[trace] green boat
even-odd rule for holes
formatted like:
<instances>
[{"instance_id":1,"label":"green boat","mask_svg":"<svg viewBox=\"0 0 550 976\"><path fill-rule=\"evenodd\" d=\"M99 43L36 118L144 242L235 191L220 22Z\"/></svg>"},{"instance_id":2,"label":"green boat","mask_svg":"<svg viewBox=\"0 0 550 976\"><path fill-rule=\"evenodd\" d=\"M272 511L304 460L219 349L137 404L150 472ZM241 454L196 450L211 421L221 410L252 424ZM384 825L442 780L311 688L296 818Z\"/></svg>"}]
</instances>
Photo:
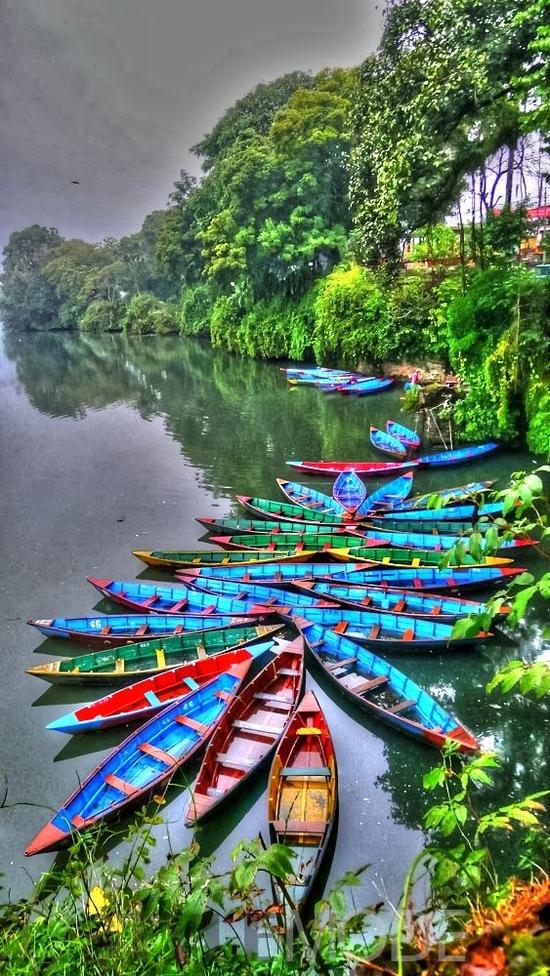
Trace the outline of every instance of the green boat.
<instances>
[{"instance_id":1,"label":"green boat","mask_svg":"<svg viewBox=\"0 0 550 976\"><path fill-rule=\"evenodd\" d=\"M280 502L275 500L249 496L236 495L236 499L241 506L258 518L267 519L279 522L292 522L319 524L339 527L350 522L354 525L352 516L347 517L345 512L341 516L324 512L311 510L288 502Z\"/></svg>"},{"instance_id":2,"label":"green boat","mask_svg":"<svg viewBox=\"0 0 550 976\"><path fill-rule=\"evenodd\" d=\"M291 562L304 561L307 557L305 553L297 553L293 544L286 552L280 552L276 560L269 552L225 552L221 553L213 550L172 550L168 551L158 550L139 550L133 551L133 555L149 566L160 567L168 570L187 567L240 565L286 561Z\"/></svg>"},{"instance_id":3,"label":"green boat","mask_svg":"<svg viewBox=\"0 0 550 976\"><path fill-rule=\"evenodd\" d=\"M231 627L185 633L177 637L159 638L45 663L28 669L28 673L55 684L127 684L177 666L197 658L264 640L272 636L285 625L279 624L268 625Z\"/></svg>"}]
</instances>

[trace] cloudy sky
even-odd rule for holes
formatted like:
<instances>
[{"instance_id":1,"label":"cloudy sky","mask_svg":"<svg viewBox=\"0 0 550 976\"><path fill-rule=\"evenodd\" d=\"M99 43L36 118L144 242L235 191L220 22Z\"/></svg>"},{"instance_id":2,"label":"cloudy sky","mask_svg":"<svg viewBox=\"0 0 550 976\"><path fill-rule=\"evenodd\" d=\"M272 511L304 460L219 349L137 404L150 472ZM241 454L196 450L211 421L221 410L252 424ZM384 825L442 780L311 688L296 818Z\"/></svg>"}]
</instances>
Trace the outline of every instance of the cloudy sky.
<instances>
[{"instance_id":1,"label":"cloudy sky","mask_svg":"<svg viewBox=\"0 0 550 976\"><path fill-rule=\"evenodd\" d=\"M269 80L295 68L318 70L324 66L357 64L376 47L380 32L380 13L375 0L0 0L0 246L11 230L35 222L57 226L65 236L82 236L92 241L137 230L145 213L164 205L172 182L182 167L198 172L198 163L187 151L230 105L260 80Z\"/></svg>"}]
</instances>

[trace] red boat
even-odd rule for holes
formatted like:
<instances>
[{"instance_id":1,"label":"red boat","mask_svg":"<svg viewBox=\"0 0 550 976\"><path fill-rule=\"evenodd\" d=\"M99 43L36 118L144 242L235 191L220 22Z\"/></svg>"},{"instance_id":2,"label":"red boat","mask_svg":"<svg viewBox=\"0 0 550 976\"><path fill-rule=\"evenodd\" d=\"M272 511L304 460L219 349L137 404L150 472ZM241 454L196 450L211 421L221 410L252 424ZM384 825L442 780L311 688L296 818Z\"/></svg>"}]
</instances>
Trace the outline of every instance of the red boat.
<instances>
[{"instance_id":1,"label":"red boat","mask_svg":"<svg viewBox=\"0 0 550 976\"><path fill-rule=\"evenodd\" d=\"M388 476L401 471L407 471L420 465L418 459L410 459L402 462L386 462L330 461L286 461L288 465L302 472L310 474L337 475L345 471L354 470L359 476Z\"/></svg>"}]
</instances>

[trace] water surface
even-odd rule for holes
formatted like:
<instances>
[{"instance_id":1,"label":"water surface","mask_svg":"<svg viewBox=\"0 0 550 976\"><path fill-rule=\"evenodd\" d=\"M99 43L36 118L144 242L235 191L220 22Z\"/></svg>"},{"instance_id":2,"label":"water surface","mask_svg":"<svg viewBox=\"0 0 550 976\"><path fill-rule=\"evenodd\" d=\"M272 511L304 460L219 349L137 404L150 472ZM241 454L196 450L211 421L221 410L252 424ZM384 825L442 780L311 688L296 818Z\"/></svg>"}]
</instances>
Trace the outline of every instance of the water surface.
<instances>
[{"instance_id":1,"label":"water surface","mask_svg":"<svg viewBox=\"0 0 550 976\"><path fill-rule=\"evenodd\" d=\"M97 761L125 735L123 730L72 739L46 730L44 725L92 695L83 689L53 688L25 674L23 669L47 658L72 653L68 642L44 642L25 622L27 618L87 614L97 603L86 576L133 578L144 569L130 553L135 548L195 548L202 532L194 516L238 514L233 498L238 493L277 498L275 478L289 476L287 458L375 459L368 437L370 423L383 427L388 416L400 420L400 389L361 399L324 395L310 388L289 388L277 365L238 359L190 340L52 335L5 336L0 362L2 559L2 624L3 690L0 746L2 778L7 789L6 807L0 811L0 862L11 897L22 895L53 859L49 854L25 860L21 852L35 832ZM422 773L434 765L438 754L375 723L343 699L315 674L307 677L326 712L335 742L340 778L340 807L338 833L328 883L360 864L370 864L355 898L364 903L398 899L407 865L423 843L422 816L429 802L421 788ZM542 610L533 608L514 645L500 640L473 652L395 658L396 664L435 694L500 755L502 766L494 793L495 804L545 787L547 754L542 706L515 695L505 700L485 694L485 686L500 662L519 656L530 659L541 653ZM203 849L225 865L236 842L265 830L265 775L257 778L245 795L198 835ZM497 478L503 487L511 471L532 469L532 457L507 451L476 464L415 474L416 492L483 478ZM165 809L166 822L159 831L161 859L169 843L175 851L192 838L181 822L188 797L180 777ZM539 567L539 557L522 554L521 563ZM320 479L311 483L323 489L330 483Z\"/></svg>"}]
</instances>

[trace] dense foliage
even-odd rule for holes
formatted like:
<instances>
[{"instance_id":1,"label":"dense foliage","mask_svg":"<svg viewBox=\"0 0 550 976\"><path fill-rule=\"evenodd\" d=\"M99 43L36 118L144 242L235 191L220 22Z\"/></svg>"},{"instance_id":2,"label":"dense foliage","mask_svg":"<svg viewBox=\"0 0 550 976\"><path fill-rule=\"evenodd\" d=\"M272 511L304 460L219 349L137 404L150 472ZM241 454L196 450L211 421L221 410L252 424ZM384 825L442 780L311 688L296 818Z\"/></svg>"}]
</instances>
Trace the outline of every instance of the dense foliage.
<instances>
[{"instance_id":1,"label":"dense foliage","mask_svg":"<svg viewBox=\"0 0 550 976\"><path fill-rule=\"evenodd\" d=\"M266 358L302 358L378 368L396 360L416 363L436 358L462 378L455 416L457 435L469 438L499 437L513 444L522 438L536 452L548 453L548 287L521 266L521 242L536 246L541 224L529 222L522 198L532 194L542 203L548 178L548 26L543 0L401 0L388 6L380 47L359 69L330 69L313 76L298 70L259 85L235 103L193 149L203 168L200 180L181 170L164 209L148 215L137 234L96 244L62 239L57 230L36 225L12 233L4 254L2 314L9 329L71 329L200 335L235 353Z\"/></svg>"}]
</instances>

